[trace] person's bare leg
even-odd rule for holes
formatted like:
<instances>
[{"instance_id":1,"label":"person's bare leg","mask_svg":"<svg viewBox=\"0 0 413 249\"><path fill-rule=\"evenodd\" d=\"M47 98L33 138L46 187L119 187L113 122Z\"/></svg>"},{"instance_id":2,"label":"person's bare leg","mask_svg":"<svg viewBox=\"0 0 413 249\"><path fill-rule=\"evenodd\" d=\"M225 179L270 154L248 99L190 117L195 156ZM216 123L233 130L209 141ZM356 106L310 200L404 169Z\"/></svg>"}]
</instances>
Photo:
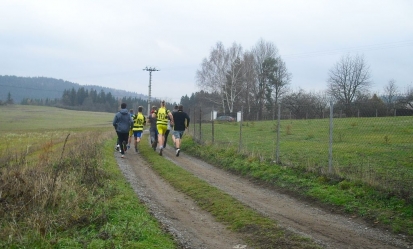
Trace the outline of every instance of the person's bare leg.
<instances>
[{"instance_id":1,"label":"person's bare leg","mask_svg":"<svg viewBox=\"0 0 413 249\"><path fill-rule=\"evenodd\" d=\"M158 146L159 148L163 148L164 139L164 135L162 134L158 134Z\"/></svg>"},{"instance_id":2,"label":"person's bare leg","mask_svg":"<svg viewBox=\"0 0 413 249\"><path fill-rule=\"evenodd\" d=\"M164 134L160 135L162 134L159 134L158 139L159 151L159 155L163 156L162 155L164 140Z\"/></svg>"},{"instance_id":3,"label":"person's bare leg","mask_svg":"<svg viewBox=\"0 0 413 249\"><path fill-rule=\"evenodd\" d=\"M158 138L158 142L160 151L159 150L159 155L162 156L163 147L164 141L164 135L159 134Z\"/></svg>"},{"instance_id":4,"label":"person's bare leg","mask_svg":"<svg viewBox=\"0 0 413 249\"><path fill-rule=\"evenodd\" d=\"M181 140L179 138L175 138L176 151L176 155L178 158L180 151Z\"/></svg>"}]
</instances>

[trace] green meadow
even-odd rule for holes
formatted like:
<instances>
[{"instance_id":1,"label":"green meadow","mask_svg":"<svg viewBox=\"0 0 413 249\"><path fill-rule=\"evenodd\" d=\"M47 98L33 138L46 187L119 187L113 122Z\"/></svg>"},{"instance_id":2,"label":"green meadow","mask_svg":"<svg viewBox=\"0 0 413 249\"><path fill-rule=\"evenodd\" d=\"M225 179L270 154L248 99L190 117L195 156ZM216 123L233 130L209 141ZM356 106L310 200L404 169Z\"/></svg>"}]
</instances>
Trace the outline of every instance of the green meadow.
<instances>
[{"instance_id":1,"label":"green meadow","mask_svg":"<svg viewBox=\"0 0 413 249\"><path fill-rule=\"evenodd\" d=\"M111 128L111 125L114 114L101 112L74 111L51 107L37 106L13 105L9 105L7 106L0 106L0 131L27 131L58 130L69 129L73 130L96 129L104 129Z\"/></svg>"},{"instance_id":2,"label":"green meadow","mask_svg":"<svg viewBox=\"0 0 413 249\"><path fill-rule=\"evenodd\" d=\"M408 235L411 240L413 233L413 163L413 117L387 117L385 118L358 118L334 119L333 127L334 129L332 149L332 168L330 173L329 166L329 121L325 119L319 120L281 120L280 126L278 151L280 162L276 164L277 140L277 128L276 121L247 122L239 123L232 122L192 123L189 130L192 137L185 137L182 150L224 169L244 176L266 185L272 186L300 197L324 205L329 209L361 217L373 226L380 226L393 232Z\"/></svg>"},{"instance_id":3,"label":"green meadow","mask_svg":"<svg viewBox=\"0 0 413 249\"><path fill-rule=\"evenodd\" d=\"M0 106L0 138L2 142L0 145L0 151L3 153L13 153L10 151L34 150L38 149L40 145L51 140L55 143L63 142L66 135L70 133L72 137L81 136L83 132L98 131L104 132L114 128L111 125L114 114L98 112L93 112L73 111L50 107L13 105L7 106Z\"/></svg>"},{"instance_id":4,"label":"green meadow","mask_svg":"<svg viewBox=\"0 0 413 249\"><path fill-rule=\"evenodd\" d=\"M332 167L329 169L329 119L291 120L281 120L280 125L278 154L280 164L287 167L298 168L308 171L323 174L332 174L338 177L350 180L366 182L371 185L404 194L408 194L409 198L413 199L413 147L413 117L381 117L379 118L337 118L333 120ZM192 125L191 131L196 139L200 139L205 144L213 143L220 146L232 147L244 154L259 157L263 160L275 161L277 149L277 128L276 121L265 121L257 122L245 121L240 128L240 123L221 122L209 123L203 123L200 131L199 124Z\"/></svg>"}]
</instances>

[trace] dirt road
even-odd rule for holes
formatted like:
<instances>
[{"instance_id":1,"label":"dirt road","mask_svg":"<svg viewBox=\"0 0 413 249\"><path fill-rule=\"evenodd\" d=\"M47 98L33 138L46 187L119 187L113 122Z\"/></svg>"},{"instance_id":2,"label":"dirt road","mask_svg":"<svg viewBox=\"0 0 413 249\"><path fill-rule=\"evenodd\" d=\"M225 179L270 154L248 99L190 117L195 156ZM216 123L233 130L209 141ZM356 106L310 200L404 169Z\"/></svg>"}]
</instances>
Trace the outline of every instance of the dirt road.
<instances>
[{"instance_id":1,"label":"dirt road","mask_svg":"<svg viewBox=\"0 0 413 249\"><path fill-rule=\"evenodd\" d=\"M333 214L308 202L302 201L280 193L275 190L259 186L243 178L229 173L183 153L176 157L172 148L168 148L164 151L163 156L203 180L227 193L267 217L276 220L279 225L286 229L312 239L324 248L413 248L412 244L404 241L402 236L395 236L387 232L372 227L360 220L356 220L345 216ZM210 214L198 208L192 200L183 194L175 190L166 182L155 173L139 154L129 153L125 159L121 159L119 153L115 153L119 166L139 197L149 208L151 212L176 239L180 244L182 248L252 248L247 247L240 236L227 230L223 225L215 221Z\"/></svg>"}]
</instances>

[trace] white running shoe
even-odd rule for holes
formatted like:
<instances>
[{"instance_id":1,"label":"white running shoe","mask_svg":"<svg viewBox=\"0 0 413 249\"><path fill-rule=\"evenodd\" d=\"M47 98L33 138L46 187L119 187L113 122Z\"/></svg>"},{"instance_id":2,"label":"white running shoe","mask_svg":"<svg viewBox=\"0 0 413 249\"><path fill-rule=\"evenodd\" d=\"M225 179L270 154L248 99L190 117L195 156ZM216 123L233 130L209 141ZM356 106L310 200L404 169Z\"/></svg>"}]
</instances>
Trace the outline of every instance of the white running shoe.
<instances>
[{"instance_id":1,"label":"white running shoe","mask_svg":"<svg viewBox=\"0 0 413 249\"><path fill-rule=\"evenodd\" d=\"M180 149L176 149L176 157L179 157Z\"/></svg>"}]
</instances>

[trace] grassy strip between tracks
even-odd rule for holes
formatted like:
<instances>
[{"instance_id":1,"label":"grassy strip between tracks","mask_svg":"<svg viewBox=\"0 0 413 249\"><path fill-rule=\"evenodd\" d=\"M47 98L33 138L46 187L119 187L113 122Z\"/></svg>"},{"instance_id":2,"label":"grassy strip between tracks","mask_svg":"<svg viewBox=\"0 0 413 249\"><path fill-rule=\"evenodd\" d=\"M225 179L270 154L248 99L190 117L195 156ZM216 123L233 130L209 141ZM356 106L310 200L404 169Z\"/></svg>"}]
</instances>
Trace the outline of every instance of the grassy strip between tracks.
<instances>
[{"instance_id":1,"label":"grassy strip between tracks","mask_svg":"<svg viewBox=\"0 0 413 249\"><path fill-rule=\"evenodd\" d=\"M242 234L247 244L256 248L318 248L318 246L307 238L292 233L282 229L272 220L264 217L222 191L214 187L166 159L153 152L149 146L141 146L141 153L157 172L175 188L193 198L201 208L211 213L219 221L226 225L233 231Z\"/></svg>"},{"instance_id":2,"label":"grassy strip between tracks","mask_svg":"<svg viewBox=\"0 0 413 249\"><path fill-rule=\"evenodd\" d=\"M199 158L228 171L250 178L256 181L278 189L299 197L303 199L307 198L311 202L316 202L334 211L365 219L372 227L380 227L390 230L396 234L402 234L406 235L408 240L413 240L413 204L403 199L399 198L391 192L386 192L375 188L361 182L332 178L327 175L319 175L314 173L274 164L271 160L262 160L261 158L251 155L241 155L235 148L222 147L211 145L200 145L194 142L190 136L186 136L183 141L182 150L191 155Z\"/></svg>"}]
</instances>

